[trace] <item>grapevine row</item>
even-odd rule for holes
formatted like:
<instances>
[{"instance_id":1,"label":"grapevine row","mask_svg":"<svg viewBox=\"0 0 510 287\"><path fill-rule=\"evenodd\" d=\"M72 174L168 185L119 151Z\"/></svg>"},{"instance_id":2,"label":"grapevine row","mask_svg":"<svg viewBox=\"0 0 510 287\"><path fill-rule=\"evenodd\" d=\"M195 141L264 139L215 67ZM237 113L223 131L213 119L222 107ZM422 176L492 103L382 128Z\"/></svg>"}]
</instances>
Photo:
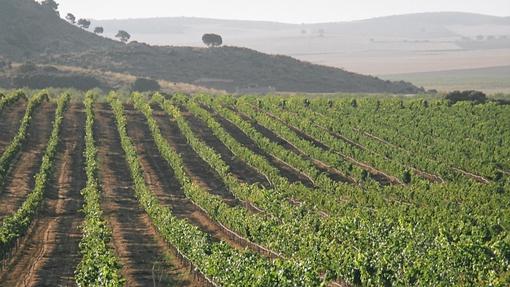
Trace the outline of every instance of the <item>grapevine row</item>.
<instances>
[{"instance_id":1,"label":"grapevine row","mask_svg":"<svg viewBox=\"0 0 510 287\"><path fill-rule=\"evenodd\" d=\"M104 218L100 205L101 194L97 176L97 150L94 138L94 113L93 109L95 101L93 93L87 93L85 97L84 103L86 114L85 137L85 168L87 179L86 187L81 192L84 198L83 212L85 215L82 231L83 235L79 245L82 258L75 272L75 279L78 286L123 286L125 282L120 273L121 266L118 259L110 246L110 242L112 237L110 228Z\"/></svg>"},{"instance_id":2,"label":"grapevine row","mask_svg":"<svg viewBox=\"0 0 510 287\"><path fill-rule=\"evenodd\" d=\"M19 99L26 98L25 94L19 90L8 95L0 94L3 97L0 97L0 113L3 109L3 108L19 100Z\"/></svg>"},{"instance_id":3,"label":"grapevine row","mask_svg":"<svg viewBox=\"0 0 510 287\"><path fill-rule=\"evenodd\" d=\"M111 97L110 102L114 111L123 149L125 153L135 185L135 190L140 202L147 212L163 237L194 264L206 275L219 284L229 286L293 286L297 285L304 286L318 286L318 278L312 271L308 271L305 267L290 261L277 259L271 261L256 254L248 251L239 251L222 242L218 243L211 242L210 237L186 221L177 219L168 207L162 207L157 198L146 186L140 164L137 158L136 151L126 132L126 121L121 102ZM173 168L176 177L182 185L185 192L192 199L213 205L221 208L223 201L217 197L210 195L189 179L185 172L180 156L172 150L160 133L156 122L152 117L148 117L147 121L161 155ZM147 115L151 112L149 106L145 105L143 113Z\"/></svg>"},{"instance_id":4,"label":"grapevine row","mask_svg":"<svg viewBox=\"0 0 510 287\"><path fill-rule=\"evenodd\" d=\"M16 243L27 231L39 208L44 198L44 193L54 164L56 151L58 146L62 121L64 112L70 99L70 94L64 94L59 98L56 111L51 134L45 151L39 171L35 177L35 184L34 188L25 200L20 208L13 214L5 217L0 228L0 255L3 260L9 251ZM46 93L41 93L32 100L32 106L36 103L47 97Z\"/></svg>"},{"instance_id":5,"label":"grapevine row","mask_svg":"<svg viewBox=\"0 0 510 287\"><path fill-rule=\"evenodd\" d=\"M499 196L490 195L492 187L484 187L485 191L480 190L480 186L464 186L462 195L458 194L459 186L452 186L447 188L439 186L428 187L428 192L415 193L421 186L414 186L405 190L401 187L378 188L377 192L362 193L354 190L345 193L344 217L329 218L320 225L320 230L336 230L336 239L342 241L342 253L344 259L349 258L355 262L332 262L334 271L353 282L378 282L383 285L387 280L409 284L413 268L409 266L405 267L398 263L407 260L421 263L426 271L433 274L443 272L441 268L435 269L437 261L425 255L432 250L443 250L444 246L438 245L433 234L439 231L446 236L455 238L472 234L470 230L479 230L488 224L496 224L491 218L502 218L502 210L494 211ZM410 256L402 250L402 243L411 239L427 244L417 247L412 259L403 257ZM497 232L482 240L478 244L506 244L505 232ZM461 254L454 256L447 252L443 254L437 253L446 265L463 257ZM445 281L439 277L427 278L418 276L421 283L434 284ZM473 222L469 211L483 203L488 205L476 214L477 222ZM206 121L215 134L222 136L221 126L209 124L212 120L210 116ZM505 259L492 266L495 270L505 270L506 263ZM447 277L457 281L461 273L456 270L449 273ZM462 197L465 206L454 207L447 202L457 202ZM387 270L385 275L375 276L368 270ZM323 204L320 192L311 204ZM197 115L198 107L191 103L186 106ZM385 259L373 260L375 254L380 254L382 248ZM417 230L410 232L405 228L401 228L397 226L416 226ZM449 247L453 250L457 248L466 248L460 242ZM470 270L470 276L479 276L481 270ZM490 256L481 256L474 260L490 260ZM466 268L480 263L464 262ZM455 226L470 226L459 231ZM396 263L388 271L390 261ZM413 217L402 217L403 214L413 214ZM394 235L388 241L388 232ZM432 207L435 211L434 215L430 213ZM208 114L203 109L201 115ZM371 210L372 205L378 209ZM363 256L359 258L361 249ZM341 237L340 230L344 233ZM242 159L250 159L246 156ZM403 274L401 269L406 270ZM242 157L241 153L236 155Z\"/></svg>"},{"instance_id":6,"label":"grapevine row","mask_svg":"<svg viewBox=\"0 0 510 287\"><path fill-rule=\"evenodd\" d=\"M29 102L26 110L17 133L11 141L0 157L0 187L4 185L4 182L11 165L11 162L17 154L21 148L26 138L27 134L28 127L31 121L32 115L34 111L44 100L48 100L48 94L44 91L32 97Z\"/></svg>"}]
</instances>

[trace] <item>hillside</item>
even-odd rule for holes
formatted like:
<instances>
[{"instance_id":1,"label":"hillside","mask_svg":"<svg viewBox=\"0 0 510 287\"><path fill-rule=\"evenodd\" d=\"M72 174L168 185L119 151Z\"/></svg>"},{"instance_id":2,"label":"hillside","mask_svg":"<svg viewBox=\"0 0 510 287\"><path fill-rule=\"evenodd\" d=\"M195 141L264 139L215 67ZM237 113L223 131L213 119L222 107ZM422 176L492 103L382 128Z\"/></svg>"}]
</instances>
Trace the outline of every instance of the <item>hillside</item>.
<instances>
[{"instance_id":1,"label":"hillside","mask_svg":"<svg viewBox=\"0 0 510 287\"><path fill-rule=\"evenodd\" d=\"M126 29L132 34L134 39L148 44L202 46L201 35L207 32L214 32L222 35L227 45L241 46L272 54L283 54L314 63L343 68L354 72L379 75L488 67L500 65L510 65L510 18L457 12L444 12L440 13L425 13L389 16L356 21L312 24L291 24L267 22L189 18L160 18L93 21L95 25L104 26L106 36L111 36L119 29ZM484 40L476 40L479 35L484 36Z\"/></svg>"},{"instance_id":2,"label":"hillside","mask_svg":"<svg viewBox=\"0 0 510 287\"><path fill-rule=\"evenodd\" d=\"M413 93L421 90L408 83L383 81L377 78L351 73L340 69L306 63L289 57L268 55L244 48L228 47L210 49L202 48L158 46L152 46L135 43L125 45L93 34L73 26L63 20L54 12L30 0L1 0L0 5L0 28L0 52L3 57L16 61L31 60L35 62L98 69L176 82L193 83L215 88L233 91L254 88L283 91L324 92L376 92Z\"/></svg>"},{"instance_id":3,"label":"hillside","mask_svg":"<svg viewBox=\"0 0 510 287\"><path fill-rule=\"evenodd\" d=\"M60 19L53 10L44 7L31 0L0 0L0 55L19 61L51 53L70 52L68 51L79 52L94 48L100 47L108 49L116 46L120 46L120 43L89 33L84 33L82 29L69 24L64 20Z\"/></svg>"},{"instance_id":4,"label":"hillside","mask_svg":"<svg viewBox=\"0 0 510 287\"><path fill-rule=\"evenodd\" d=\"M434 72L418 73L391 75L382 77L389 80L396 79L409 81L429 89L436 89L440 91L465 90L479 90L488 94L505 93L510 93L510 83L509 79L510 71L510 66L498 66L496 67L458 70L438 71Z\"/></svg>"},{"instance_id":5,"label":"hillside","mask_svg":"<svg viewBox=\"0 0 510 287\"><path fill-rule=\"evenodd\" d=\"M140 41L156 44L202 45L200 38L195 37L209 30L223 34L232 42L228 44L235 44L235 41L246 39L256 39L261 37L282 36L287 33L287 39L296 36L308 36L312 35L319 36L319 30L323 28L324 36L341 35L345 36L382 37L393 37L415 39L424 39L457 36L466 34L466 33L454 31L453 27L457 26L470 27L494 25L505 26L510 26L510 17L499 17L486 15L456 12L438 12L434 13L422 13L388 16L355 21L309 24L294 24L262 21L214 19L190 17L147 18L133 19L93 20L93 25L104 26L106 35L110 35L121 29L126 29ZM506 31L501 33L506 35L510 32Z\"/></svg>"}]
</instances>

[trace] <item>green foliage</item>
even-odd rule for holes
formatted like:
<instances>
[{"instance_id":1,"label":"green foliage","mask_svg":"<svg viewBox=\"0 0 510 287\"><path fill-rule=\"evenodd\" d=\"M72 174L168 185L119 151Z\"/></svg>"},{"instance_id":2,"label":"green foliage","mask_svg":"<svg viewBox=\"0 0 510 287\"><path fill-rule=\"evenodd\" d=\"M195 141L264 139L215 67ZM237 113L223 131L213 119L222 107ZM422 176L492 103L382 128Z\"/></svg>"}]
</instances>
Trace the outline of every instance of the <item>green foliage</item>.
<instances>
[{"instance_id":1,"label":"green foliage","mask_svg":"<svg viewBox=\"0 0 510 287\"><path fill-rule=\"evenodd\" d=\"M411 183L412 177L411 178L411 173L407 170L405 170L402 175L402 182L406 184L407 184Z\"/></svg>"},{"instance_id":2,"label":"green foliage","mask_svg":"<svg viewBox=\"0 0 510 287\"><path fill-rule=\"evenodd\" d=\"M341 278L353 283L364 285L470 285L485 282L489 285L504 286L509 282L509 261L504 256L500 245L491 245L499 242L508 247L508 234L500 228L508 224L507 208L500 205L509 194L494 192L502 188L491 184L485 185L458 178L453 183L431 184L425 180L414 177L408 186L375 186L369 182L361 188L349 188L344 185L333 185L329 191L318 188L312 198L308 193L309 189L300 190L286 186L284 191L275 184L269 194L278 196L267 200L251 191L252 196L235 192L240 198L254 202L269 214L276 216L286 223L272 227L262 234L252 233L252 239L294 258L308 258L333 278ZM237 156L253 166L257 166L274 182L278 174L271 175L270 167L266 169L263 158L259 158L229 136L211 114L198 106L203 104L236 125L266 152L283 158L283 152L269 144L263 145L264 139L251 130L252 122L244 122L235 116L233 109L241 110L261 124L282 135L284 131L278 124L271 125L262 112L255 113L253 107L263 107L287 121L309 132L313 129L313 123L327 124L326 118L315 112L321 101L311 101L310 107L313 111L307 113L300 98L286 98L286 109L282 110L279 105L282 101L278 98L244 97L233 99L229 97L217 98L202 96L189 100L181 96L172 96L172 102L183 105L206 123L220 140ZM293 238L282 228L298 214L287 210L283 213L278 213L278 208L282 209L281 201L286 198L298 198L306 211L320 210L328 212L328 218L315 218L312 213L305 213L301 219L301 229L293 229ZM350 114L360 113L360 121L350 122L353 126L376 115L372 112L376 101L358 101L358 108L354 113L349 101L344 106L340 101L332 105L337 108L346 106ZM415 116L421 112L414 109L421 104L407 103L402 110L400 101L390 102L380 101L381 114L413 111ZM360 132L347 125L337 127L332 124L352 121L355 117L341 119L330 112L332 131L353 131L352 136ZM352 155L372 162L380 156L366 150L360 150ZM295 238L305 237L307 246L316 246L316 252L310 251ZM298 255L286 249L286 243L297 247L302 253ZM391 170L404 175L407 166L401 164ZM381 142L364 135L378 144L371 144L365 139L362 143L370 147L381 146ZM487 226L499 226L489 233L478 233ZM337 146L344 152L355 150L351 145ZM287 133L286 138L296 145L300 141ZM279 240L272 242L267 234L277 233ZM423 157L422 153L413 153L409 160ZM317 239L308 229L322 231ZM333 247L322 242L343 242ZM325 134L325 130L319 130L313 135ZM385 164L389 159L382 159L377 165ZM311 220L321 222L318 229ZM489 245L492 252L483 251ZM410 123L399 119L398 124ZM253 226L245 220L244 226ZM331 110L326 102L324 108ZM476 215L471 214L472 210L477 210ZM326 193L338 195L328 197ZM393 108L388 111L389 102ZM273 207L266 203L273 201ZM381 124L389 121L377 121ZM505 223L498 223L501 218ZM321 141L328 138L320 137Z\"/></svg>"},{"instance_id":3,"label":"green foliage","mask_svg":"<svg viewBox=\"0 0 510 287\"><path fill-rule=\"evenodd\" d=\"M2 112L3 108L12 104L16 102L21 99L26 99L26 95L22 92L21 91L17 91L6 95L2 94L1 93L0 100L0 112Z\"/></svg>"},{"instance_id":4,"label":"green foliage","mask_svg":"<svg viewBox=\"0 0 510 287\"><path fill-rule=\"evenodd\" d=\"M61 126L63 119L63 114L70 99L70 94L64 94L59 98L51 135L49 139L44 153L39 171L35 177L35 184L33 189L27 197L19 209L12 214L5 217L0 227L0 259L5 259L10 249L14 247L18 239L25 235L38 211L44 198L44 192L51 174L59 141ZM32 107L47 97L46 93L42 92L32 98L29 107L32 103Z\"/></svg>"},{"instance_id":5,"label":"green foliage","mask_svg":"<svg viewBox=\"0 0 510 287\"><path fill-rule=\"evenodd\" d=\"M174 121L189 145L242 204L232 206L199 185L187 172L182 158L162 136L148 101L136 92L131 98L136 109L143 113L161 157L167 162L186 197L206 212L211 219L278 259L271 260L256 253L236 249L223 242L218 242L187 221L174 217L169 206L164 206L147 185L136 149L127 133L126 117L120 97L112 93L109 98L138 201L148 215L160 235L213 284L225 286L319 286L334 280L362 286L510 286L509 190L510 182L509 107L490 103L475 105L460 102L449 107L445 100L429 100L426 107L421 99L357 98L357 109L352 109L352 98L345 99L290 97L173 96L168 100L158 93L152 98ZM97 157L93 133L93 95L88 93L85 100L87 118L85 135L87 186L82 192L85 198L83 236L80 248L83 258L76 271L78 286L122 286L124 282L120 275L120 266L110 246L111 235L100 209L100 189L97 179ZM188 112L201 121L237 158L267 177L270 187L248 184L234 175L228 163L190 124ZM266 158L238 141L223 125L224 120L238 128L265 153L288 163L292 168L310 177L315 186L306 187L299 183L291 183ZM29 216L14 219L0 228L3 255L13 247L6 238L18 238L31 220ZM369 173L348 159L355 160L398 178L405 184L380 185L369 178ZM319 160L357 179L351 183L336 182L318 170L312 160ZM301 153L283 148L258 131L258 124L299 149ZM42 199L36 199L29 210L36 209ZM424 176L424 172L442 179L436 180ZM7 93L0 103L15 94ZM259 210L246 209L247 203ZM60 101L57 112L63 109Z\"/></svg>"},{"instance_id":6,"label":"green foliage","mask_svg":"<svg viewBox=\"0 0 510 287\"><path fill-rule=\"evenodd\" d=\"M97 150L95 143L93 131L94 125L94 113L93 108L95 101L93 93L87 93L84 102L86 114L85 137L85 169L87 177L87 183L85 188L81 192L85 201L83 208L85 219L82 227L83 235L79 245L82 258L75 272L75 279L78 286L124 286L125 282L121 275L121 266L112 249L110 243L112 236L106 220L104 220L100 204L101 197L100 188L97 177Z\"/></svg>"},{"instance_id":7,"label":"green foliage","mask_svg":"<svg viewBox=\"0 0 510 287\"><path fill-rule=\"evenodd\" d=\"M156 197L146 186L142 171L135 148L127 134L126 123L122 103L112 95L109 99L114 112L122 146L128 163L135 186L136 195L141 205L146 211L162 236L171 244L186 258L195 264L202 273L207 277L222 285L230 286L316 286L320 284L318 274L307 266L290 261L275 260L271 262L261 256L247 251L241 252L222 242L218 243L212 242L209 236L185 220L178 219L172 215L170 209L161 205ZM134 94L133 98L137 108L144 113L155 142L161 155L170 165L187 196L206 210L215 209L219 211L228 207L217 197L212 196L201 188L190 179L186 173L180 155L172 149L162 136L156 122L152 117L152 112L150 106L143 102L139 94ZM239 210L230 210L232 217L236 213L242 216L247 212ZM234 273L228 270L237 270Z\"/></svg>"},{"instance_id":8,"label":"green foliage","mask_svg":"<svg viewBox=\"0 0 510 287\"><path fill-rule=\"evenodd\" d=\"M22 147L25 141L27 134L28 127L31 121L33 111L40 105L42 101L47 100L48 96L46 91L43 91L32 97L28 103L27 108L21 122L17 133L6 148L0 157L0 187L4 185L5 180L12 161L18 153ZM11 103L25 96L22 92L17 92L6 98L0 102L0 107L4 106L9 103Z\"/></svg>"}]
</instances>

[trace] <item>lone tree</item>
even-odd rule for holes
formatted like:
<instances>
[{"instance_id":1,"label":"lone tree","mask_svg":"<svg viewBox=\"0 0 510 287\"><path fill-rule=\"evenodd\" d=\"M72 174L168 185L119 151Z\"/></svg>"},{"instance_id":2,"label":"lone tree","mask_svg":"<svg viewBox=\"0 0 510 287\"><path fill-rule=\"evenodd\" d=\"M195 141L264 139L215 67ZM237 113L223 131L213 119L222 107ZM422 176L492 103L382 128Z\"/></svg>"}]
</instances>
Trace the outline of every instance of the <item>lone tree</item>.
<instances>
[{"instance_id":1,"label":"lone tree","mask_svg":"<svg viewBox=\"0 0 510 287\"><path fill-rule=\"evenodd\" d=\"M69 13L68 13L65 18L66 18L67 21L73 24L77 23L76 22L76 18L73 14Z\"/></svg>"},{"instance_id":2,"label":"lone tree","mask_svg":"<svg viewBox=\"0 0 510 287\"><path fill-rule=\"evenodd\" d=\"M130 39L131 35L127 32L123 30L119 30L115 37L120 39L121 42L125 43Z\"/></svg>"},{"instance_id":3,"label":"lone tree","mask_svg":"<svg viewBox=\"0 0 510 287\"><path fill-rule=\"evenodd\" d=\"M222 37L220 35L214 34L204 34L202 38L203 43L209 47L217 47L222 45L223 43Z\"/></svg>"},{"instance_id":4,"label":"lone tree","mask_svg":"<svg viewBox=\"0 0 510 287\"><path fill-rule=\"evenodd\" d=\"M102 27L95 27L94 32L94 33L98 34L102 34L104 32L104 28Z\"/></svg>"},{"instance_id":5,"label":"lone tree","mask_svg":"<svg viewBox=\"0 0 510 287\"><path fill-rule=\"evenodd\" d=\"M78 20L77 24L84 29L88 29L90 27L91 23L89 20L85 19L84 20L83 18Z\"/></svg>"},{"instance_id":6,"label":"lone tree","mask_svg":"<svg viewBox=\"0 0 510 287\"><path fill-rule=\"evenodd\" d=\"M58 13L57 11L59 4L57 3L53 0L45 0L41 2L41 5L45 7L47 7Z\"/></svg>"}]
</instances>

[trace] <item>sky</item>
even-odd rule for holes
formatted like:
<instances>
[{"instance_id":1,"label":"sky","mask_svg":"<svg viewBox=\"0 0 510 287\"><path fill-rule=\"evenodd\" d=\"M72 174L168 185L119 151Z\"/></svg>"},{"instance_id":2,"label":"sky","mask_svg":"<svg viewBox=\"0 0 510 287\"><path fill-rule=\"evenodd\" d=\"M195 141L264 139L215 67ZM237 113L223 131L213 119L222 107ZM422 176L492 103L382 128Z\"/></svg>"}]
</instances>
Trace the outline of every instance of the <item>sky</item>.
<instances>
[{"instance_id":1,"label":"sky","mask_svg":"<svg viewBox=\"0 0 510 287\"><path fill-rule=\"evenodd\" d=\"M252 0L248 1L238 0L183 0L179 1L157 0L134 1L129 0L56 0L60 5L59 10L62 16L70 12L79 18L102 19L114 19L160 17L201 17L225 19L257 20L293 23L310 23L348 21L383 16L423 12L451 11L468 12L500 16L510 16L510 0L370 0Z\"/></svg>"}]
</instances>

